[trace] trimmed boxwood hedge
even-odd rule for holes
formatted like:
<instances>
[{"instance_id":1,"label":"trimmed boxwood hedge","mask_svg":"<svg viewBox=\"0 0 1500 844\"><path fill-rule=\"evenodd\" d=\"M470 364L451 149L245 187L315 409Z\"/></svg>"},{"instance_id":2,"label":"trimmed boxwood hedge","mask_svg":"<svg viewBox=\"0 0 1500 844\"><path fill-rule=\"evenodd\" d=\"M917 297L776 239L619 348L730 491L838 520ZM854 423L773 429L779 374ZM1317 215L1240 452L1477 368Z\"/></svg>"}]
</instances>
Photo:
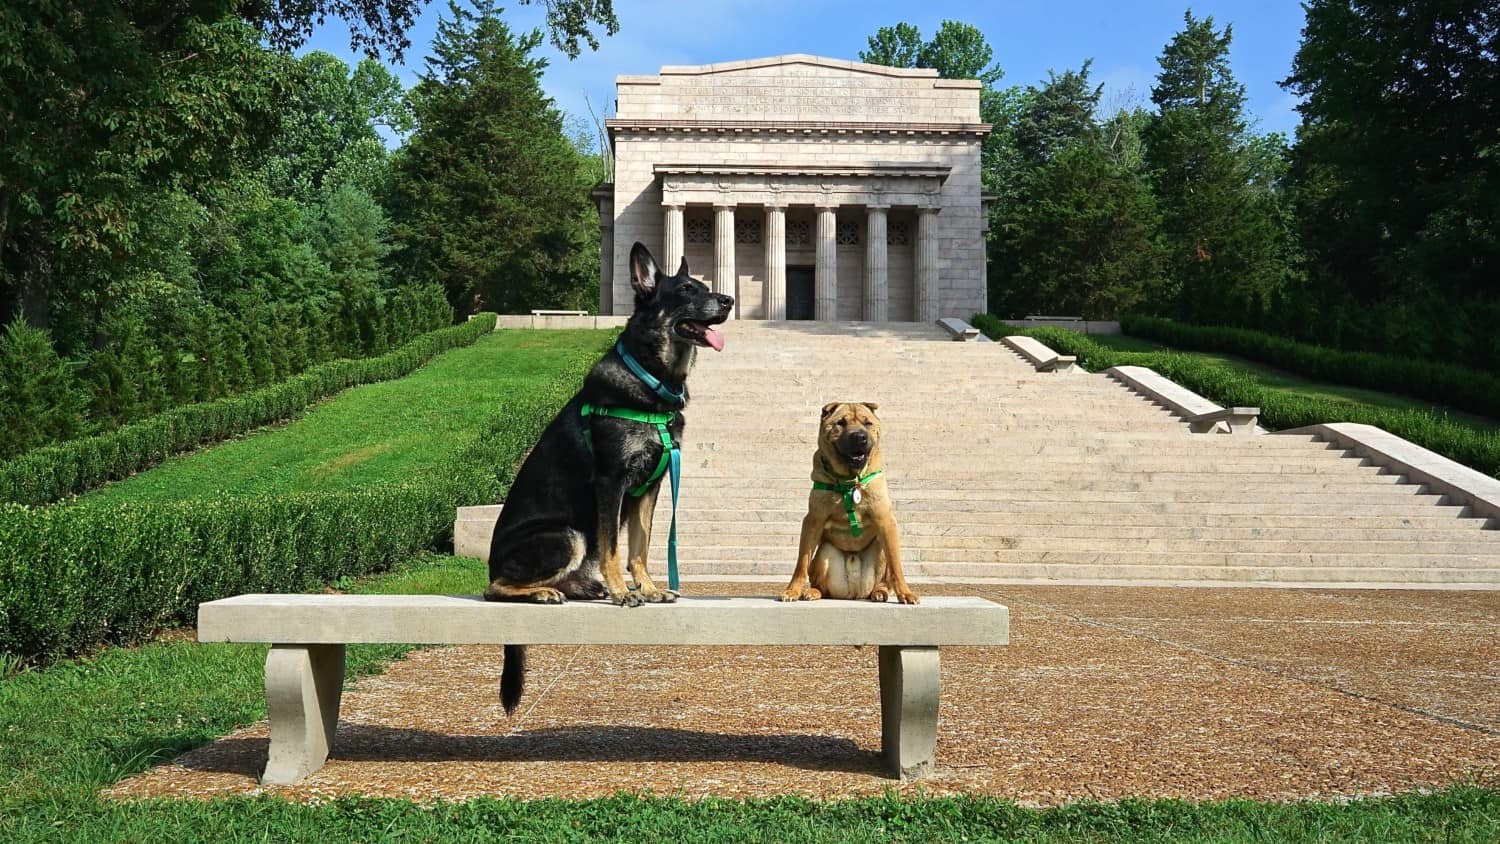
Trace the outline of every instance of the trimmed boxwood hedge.
<instances>
[{"instance_id":1,"label":"trimmed boxwood hedge","mask_svg":"<svg viewBox=\"0 0 1500 844\"><path fill-rule=\"evenodd\" d=\"M442 352L471 344L494 329L496 315L485 313L464 324L429 332L382 356L362 359L343 359L324 363L282 382L239 396L177 408L104 434L37 449L0 464L0 502L40 505L60 500L157 465L170 456L290 418L326 396L354 386L393 379L409 374Z\"/></svg>"},{"instance_id":2,"label":"trimmed boxwood hedge","mask_svg":"<svg viewBox=\"0 0 1500 844\"><path fill-rule=\"evenodd\" d=\"M1261 408L1260 424L1274 431L1325 423L1352 422L1373 425L1489 475L1500 476L1500 431L1484 431L1450 420L1446 415L1412 409L1384 408L1352 402L1298 395L1263 386L1249 373L1193 356L1174 352L1123 352L1102 346L1080 333L1058 328L1020 328L1006 324L990 314L976 314L971 323L992 338L1018 334L1034 337L1060 353L1077 356L1079 365L1094 372L1121 365L1145 366L1223 406L1253 406Z\"/></svg>"},{"instance_id":3,"label":"trimmed boxwood hedge","mask_svg":"<svg viewBox=\"0 0 1500 844\"><path fill-rule=\"evenodd\" d=\"M1284 337L1247 329L1186 324L1159 317L1129 316L1121 318L1122 329L1128 334L1155 340L1175 348L1234 354L1313 379L1411 396L1475 413L1500 418L1500 379L1492 374L1462 366L1368 352L1347 351L1297 342Z\"/></svg>"},{"instance_id":4,"label":"trimmed boxwood hedge","mask_svg":"<svg viewBox=\"0 0 1500 844\"><path fill-rule=\"evenodd\" d=\"M546 386L510 403L448 461L418 478L346 491L151 503L94 504L85 499L43 507L0 503L0 652L34 662L74 654L101 644L136 642L169 625L193 623L197 603L240 593L306 591L336 578L377 572L450 537L456 507L498 501L512 480L515 467L556 411L570 398L596 355L580 356Z\"/></svg>"}]
</instances>

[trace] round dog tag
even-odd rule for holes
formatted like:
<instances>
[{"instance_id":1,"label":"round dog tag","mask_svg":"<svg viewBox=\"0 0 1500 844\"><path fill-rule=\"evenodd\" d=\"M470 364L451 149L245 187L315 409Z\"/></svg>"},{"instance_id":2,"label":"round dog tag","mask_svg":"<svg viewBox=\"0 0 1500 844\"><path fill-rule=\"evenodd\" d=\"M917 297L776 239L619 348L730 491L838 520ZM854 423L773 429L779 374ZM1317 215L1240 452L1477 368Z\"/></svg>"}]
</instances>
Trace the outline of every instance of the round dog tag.
<instances>
[{"instance_id":1,"label":"round dog tag","mask_svg":"<svg viewBox=\"0 0 1500 844\"><path fill-rule=\"evenodd\" d=\"M855 487L851 493L851 499L853 503L858 504L862 502L862 492L859 487Z\"/></svg>"}]
</instances>

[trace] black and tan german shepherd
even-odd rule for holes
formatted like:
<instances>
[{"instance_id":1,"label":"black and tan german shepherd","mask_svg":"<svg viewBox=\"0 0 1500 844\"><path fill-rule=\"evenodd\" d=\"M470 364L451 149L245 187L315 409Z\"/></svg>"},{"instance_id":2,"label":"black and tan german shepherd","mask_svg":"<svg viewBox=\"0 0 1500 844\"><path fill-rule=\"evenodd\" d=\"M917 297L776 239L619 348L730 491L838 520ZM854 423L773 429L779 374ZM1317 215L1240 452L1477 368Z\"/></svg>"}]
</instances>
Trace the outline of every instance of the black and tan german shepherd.
<instances>
[{"instance_id":1,"label":"black and tan german shepherd","mask_svg":"<svg viewBox=\"0 0 1500 844\"><path fill-rule=\"evenodd\" d=\"M646 570L653 513L664 475L658 474L666 447L655 424L593 412L585 416L585 408L617 409L636 414L671 414L667 426L673 443L680 443L684 422L681 412L687 401L686 380L700 345L721 351L724 339L713 327L727 320L735 300L716 293L690 276L685 257L674 275L661 272L646 246L634 243L629 264L636 306L616 345L593 366L580 390L546 428L518 472L495 527L490 550L487 600L561 603L568 599L609 599L623 606L675 601L678 593L657 587ZM523 691L525 664L524 645L506 645L500 697L507 714L513 711ZM627 588L617 547L620 528L628 527L628 564L636 588ZM646 374L632 372L631 362Z\"/></svg>"}]
</instances>

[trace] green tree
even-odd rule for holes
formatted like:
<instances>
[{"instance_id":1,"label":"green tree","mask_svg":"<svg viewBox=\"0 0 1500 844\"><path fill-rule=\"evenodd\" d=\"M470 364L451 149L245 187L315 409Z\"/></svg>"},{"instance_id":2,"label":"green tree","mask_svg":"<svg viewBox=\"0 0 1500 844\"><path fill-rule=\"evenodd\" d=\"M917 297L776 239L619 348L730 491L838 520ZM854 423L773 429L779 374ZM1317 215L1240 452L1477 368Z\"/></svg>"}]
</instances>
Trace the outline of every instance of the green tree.
<instances>
[{"instance_id":1,"label":"green tree","mask_svg":"<svg viewBox=\"0 0 1500 844\"><path fill-rule=\"evenodd\" d=\"M346 185L332 192L322 204L313 228L313 244L323 262L328 266L335 286L341 290L383 291L388 285L385 260L392 250L388 232L388 222L381 206L362 190Z\"/></svg>"},{"instance_id":2,"label":"green tree","mask_svg":"<svg viewBox=\"0 0 1500 844\"><path fill-rule=\"evenodd\" d=\"M1008 201L997 210L991 225L990 309L1001 316L1016 317L1035 312L1076 314L1095 319L1115 317L1154 296L1162 284L1163 253L1160 234L1160 215L1142 169L1140 115L1123 111L1101 125L1094 118L1103 88L1089 83L1089 62L1079 70L1049 74L1048 84L1030 91L1016 123L1016 145L1020 162Z\"/></svg>"},{"instance_id":3,"label":"green tree","mask_svg":"<svg viewBox=\"0 0 1500 844\"><path fill-rule=\"evenodd\" d=\"M538 83L544 61L530 54L542 41L539 31L515 38L490 2L479 2L471 12L450 1L449 14L442 19L425 75L411 93L417 128L398 158L394 209L396 238L403 248L399 262L412 279L441 284L460 315L482 308L510 312L536 307L578 304L591 294L594 282L583 254L590 251L590 226L597 226L582 159L564 135L562 117Z\"/></svg>"},{"instance_id":4,"label":"green tree","mask_svg":"<svg viewBox=\"0 0 1500 844\"><path fill-rule=\"evenodd\" d=\"M1089 77L1091 59L1077 71L1069 70L1060 75L1049 71L1049 80L1041 89L1031 89L1026 106L1017 119L1015 126L1015 145L1022 160L1031 165L1039 165L1049 161L1062 151L1088 136L1094 130L1094 114L1099 105L1103 85L1090 87Z\"/></svg>"},{"instance_id":5,"label":"green tree","mask_svg":"<svg viewBox=\"0 0 1500 844\"><path fill-rule=\"evenodd\" d=\"M1354 345L1403 345L1421 335L1442 335L1442 354L1457 354L1484 368L1500 365L1500 341L1493 329L1500 311L1500 143L1495 108L1500 99L1500 62L1496 58L1495 33L1500 17L1492 0L1412 0L1396 3L1309 1L1302 41L1284 87L1302 97L1291 175L1314 290L1309 297L1324 314L1325 327L1347 325Z\"/></svg>"},{"instance_id":6,"label":"green tree","mask_svg":"<svg viewBox=\"0 0 1500 844\"><path fill-rule=\"evenodd\" d=\"M6 459L47 443L76 436L83 431L84 395L66 363L58 356L45 332L30 326L22 319L8 324L0 337L0 416L6 420L0 427L0 459Z\"/></svg>"},{"instance_id":7,"label":"green tree","mask_svg":"<svg viewBox=\"0 0 1500 844\"><path fill-rule=\"evenodd\" d=\"M240 0L236 5L243 16L257 25L276 49L291 50L305 42L315 26L328 18L342 19L349 27L352 45L372 56L385 52L399 58L410 43L406 36L418 13L430 0L283 0ZM542 0L546 10L551 43L570 58L576 58L581 52L580 40L596 51L599 45L593 29L600 26L608 36L618 33L619 24L612 7L612 0ZM530 5L534 0L520 0L522 5Z\"/></svg>"},{"instance_id":8,"label":"green tree","mask_svg":"<svg viewBox=\"0 0 1500 844\"><path fill-rule=\"evenodd\" d=\"M1197 19L1188 11L1184 29L1168 43L1159 59L1161 69L1151 97L1159 112L1147 132L1146 157L1162 214L1168 254L1168 273L1178 287L1167 290L1161 306L1186 319L1209 322L1235 322L1262 311L1288 280L1287 243L1276 184L1254 169L1266 159L1256 151L1244 114L1244 89L1228 68L1232 27L1216 30L1212 17Z\"/></svg>"},{"instance_id":9,"label":"green tree","mask_svg":"<svg viewBox=\"0 0 1500 844\"><path fill-rule=\"evenodd\" d=\"M281 127L265 158L265 182L274 195L295 199L306 207L318 203L324 195L346 182L373 194L383 188L387 153L377 129L382 126L400 134L411 130L411 117L398 79L383 65L371 59L362 60L352 71L341 59L317 50L297 59L296 70L288 84L288 100Z\"/></svg>"},{"instance_id":10,"label":"green tree","mask_svg":"<svg viewBox=\"0 0 1500 844\"><path fill-rule=\"evenodd\" d=\"M0 183L0 322L22 311L34 325L47 326L58 270L86 259L107 264L124 256L135 246L142 200L167 187L198 187L220 175L238 156L274 132L284 71L283 59L260 48L253 29L231 15L231 3L165 4L126 4L110 0L0 5ZM96 281L110 277L107 267L92 276Z\"/></svg>"}]
</instances>

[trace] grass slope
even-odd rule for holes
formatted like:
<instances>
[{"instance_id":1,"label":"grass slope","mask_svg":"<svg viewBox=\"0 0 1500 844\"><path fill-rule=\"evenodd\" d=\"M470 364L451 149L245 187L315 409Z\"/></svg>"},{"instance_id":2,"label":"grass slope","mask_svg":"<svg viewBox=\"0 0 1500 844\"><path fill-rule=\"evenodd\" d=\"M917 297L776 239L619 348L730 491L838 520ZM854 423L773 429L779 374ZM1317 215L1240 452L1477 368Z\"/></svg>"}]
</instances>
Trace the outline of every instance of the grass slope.
<instances>
[{"instance_id":1,"label":"grass slope","mask_svg":"<svg viewBox=\"0 0 1500 844\"><path fill-rule=\"evenodd\" d=\"M616 332L605 330L551 331L501 331L470 346L443 354L418 372L397 380L359 387L345 392L287 425L264 429L244 438L173 459L158 467L88 495L87 502L160 501L207 497L223 494L260 495L269 493L337 490L413 476L436 465L466 441L466 435L497 410L499 397L547 379L582 348L603 350Z\"/></svg>"}]
</instances>

